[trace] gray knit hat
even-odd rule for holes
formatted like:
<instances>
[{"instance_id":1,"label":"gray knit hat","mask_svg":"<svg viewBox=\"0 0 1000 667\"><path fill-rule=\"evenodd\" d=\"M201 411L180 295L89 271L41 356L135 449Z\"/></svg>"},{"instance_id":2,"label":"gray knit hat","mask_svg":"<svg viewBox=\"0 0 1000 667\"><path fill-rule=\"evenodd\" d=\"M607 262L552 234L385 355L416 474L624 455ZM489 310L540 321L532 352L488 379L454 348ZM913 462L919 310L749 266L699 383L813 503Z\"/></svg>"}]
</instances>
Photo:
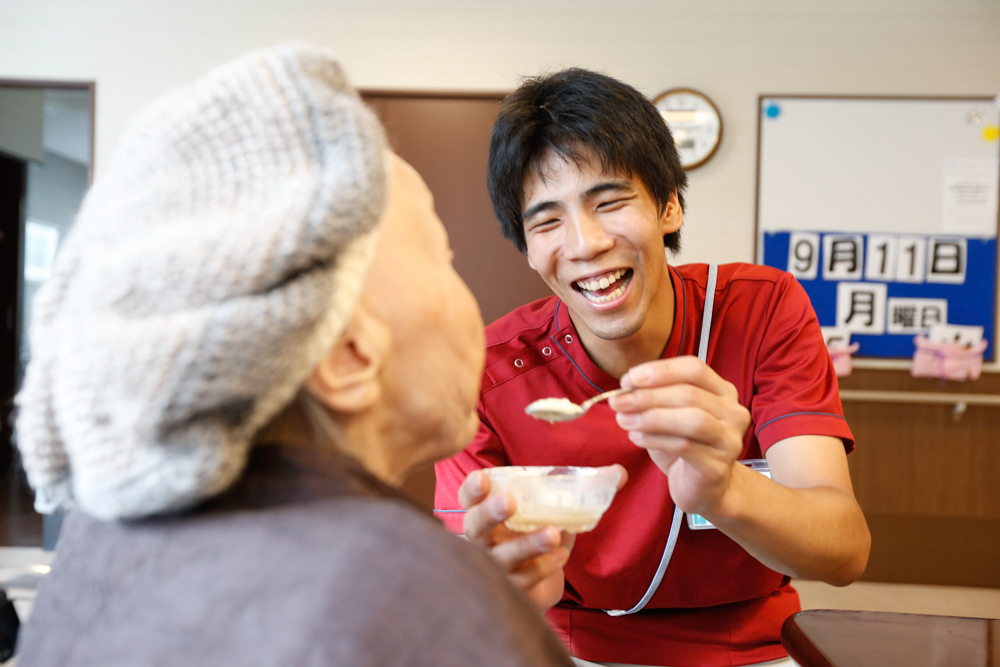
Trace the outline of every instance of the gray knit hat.
<instances>
[{"instance_id":1,"label":"gray knit hat","mask_svg":"<svg viewBox=\"0 0 1000 667\"><path fill-rule=\"evenodd\" d=\"M317 363L334 345L354 309L370 259L388 187L383 129L351 87L336 58L326 50L295 44L252 53L218 68L193 85L166 96L140 113L123 133L107 171L88 194L47 281L36 298L29 336L33 355L18 397L17 442L40 512L75 506L98 518L135 518L187 507L228 488L241 475L254 434L291 400Z\"/></svg>"}]
</instances>

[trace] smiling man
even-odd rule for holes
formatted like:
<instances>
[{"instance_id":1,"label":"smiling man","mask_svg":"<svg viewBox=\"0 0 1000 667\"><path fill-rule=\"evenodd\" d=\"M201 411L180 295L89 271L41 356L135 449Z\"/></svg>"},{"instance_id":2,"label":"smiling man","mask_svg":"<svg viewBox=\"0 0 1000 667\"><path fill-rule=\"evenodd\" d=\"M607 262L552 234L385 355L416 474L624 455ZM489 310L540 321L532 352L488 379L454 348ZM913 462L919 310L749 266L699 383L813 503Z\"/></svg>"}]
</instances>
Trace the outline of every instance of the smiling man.
<instances>
[{"instance_id":1,"label":"smiling man","mask_svg":"<svg viewBox=\"0 0 1000 667\"><path fill-rule=\"evenodd\" d=\"M488 352L479 405L480 429L474 442L463 452L437 465L437 512L450 527L487 548L515 582L543 609L578 661L648 665L743 665L783 659L780 624L800 607L792 576L846 586L862 574L871 544L867 526L853 495L846 459L854 440L842 414L836 379L808 298L790 274L750 264L669 266L666 251L678 250L686 182L670 132L652 104L633 88L602 74L573 69L528 81L504 101L493 132L488 175L491 197L502 229L555 294L522 307L487 327ZM514 510L510 496L486 497L489 481L477 470L494 465L611 465L624 465L629 479L595 531L573 538L550 528L527 535L513 534L501 524ZM620 385L636 389L598 405L574 423L548 424L525 416L523 407L537 398L562 395L577 403ZM747 463L766 458L767 476Z\"/></svg>"}]
</instances>

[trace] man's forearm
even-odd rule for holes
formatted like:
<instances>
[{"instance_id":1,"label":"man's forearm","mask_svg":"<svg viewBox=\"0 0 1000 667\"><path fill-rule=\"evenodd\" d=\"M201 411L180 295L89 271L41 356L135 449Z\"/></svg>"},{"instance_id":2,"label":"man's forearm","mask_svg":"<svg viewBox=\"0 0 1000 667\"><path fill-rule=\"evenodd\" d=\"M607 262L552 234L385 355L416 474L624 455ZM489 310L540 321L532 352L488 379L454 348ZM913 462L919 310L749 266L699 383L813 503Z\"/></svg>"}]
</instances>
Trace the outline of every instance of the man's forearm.
<instances>
[{"instance_id":1,"label":"man's forearm","mask_svg":"<svg viewBox=\"0 0 1000 667\"><path fill-rule=\"evenodd\" d=\"M866 566L870 548L870 535L861 510L854 498L839 489L831 487L817 487L802 489L787 488L739 464L735 469L730 487L716 511L705 513L705 517L757 559L774 570L796 578L821 581L838 586L850 584L862 574Z\"/></svg>"}]
</instances>

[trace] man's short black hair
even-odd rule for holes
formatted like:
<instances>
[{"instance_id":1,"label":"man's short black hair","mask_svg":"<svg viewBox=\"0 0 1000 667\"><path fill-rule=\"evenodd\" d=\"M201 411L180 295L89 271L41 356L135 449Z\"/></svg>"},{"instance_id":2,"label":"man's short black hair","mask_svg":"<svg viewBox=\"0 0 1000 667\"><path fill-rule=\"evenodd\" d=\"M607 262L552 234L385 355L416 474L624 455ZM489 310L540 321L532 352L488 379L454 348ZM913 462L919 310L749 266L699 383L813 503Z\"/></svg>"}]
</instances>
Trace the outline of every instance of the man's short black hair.
<instances>
[{"instance_id":1,"label":"man's short black hair","mask_svg":"<svg viewBox=\"0 0 1000 667\"><path fill-rule=\"evenodd\" d=\"M672 136L664 120L650 100L632 87L609 76L579 68L571 68L552 74L528 79L503 101L492 132L488 168L488 184L491 200L503 234L523 253L526 247L522 216L525 182L532 172L538 172L547 153L552 151L579 164L591 153L599 158L604 171L640 179L650 192L662 212L675 190L683 211L683 193L687 183ZM664 246L674 252L680 249L680 230L664 236Z\"/></svg>"}]
</instances>

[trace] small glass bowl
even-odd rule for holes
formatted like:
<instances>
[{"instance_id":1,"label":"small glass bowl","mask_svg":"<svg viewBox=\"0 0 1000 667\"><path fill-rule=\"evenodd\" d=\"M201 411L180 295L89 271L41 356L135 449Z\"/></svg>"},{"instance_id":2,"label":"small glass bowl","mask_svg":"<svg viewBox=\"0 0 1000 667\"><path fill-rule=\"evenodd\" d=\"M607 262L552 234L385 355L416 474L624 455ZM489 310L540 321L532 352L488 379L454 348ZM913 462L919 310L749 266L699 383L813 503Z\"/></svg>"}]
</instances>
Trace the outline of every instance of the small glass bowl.
<instances>
[{"instance_id":1,"label":"small glass bowl","mask_svg":"<svg viewBox=\"0 0 1000 667\"><path fill-rule=\"evenodd\" d=\"M490 480L490 496L506 493L512 494L516 502L516 513L504 522L507 527L515 532L530 532L550 525L570 533L589 532L595 527L614 498L621 475L619 469L611 467L505 466L482 469Z\"/></svg>"}]
</instances>

